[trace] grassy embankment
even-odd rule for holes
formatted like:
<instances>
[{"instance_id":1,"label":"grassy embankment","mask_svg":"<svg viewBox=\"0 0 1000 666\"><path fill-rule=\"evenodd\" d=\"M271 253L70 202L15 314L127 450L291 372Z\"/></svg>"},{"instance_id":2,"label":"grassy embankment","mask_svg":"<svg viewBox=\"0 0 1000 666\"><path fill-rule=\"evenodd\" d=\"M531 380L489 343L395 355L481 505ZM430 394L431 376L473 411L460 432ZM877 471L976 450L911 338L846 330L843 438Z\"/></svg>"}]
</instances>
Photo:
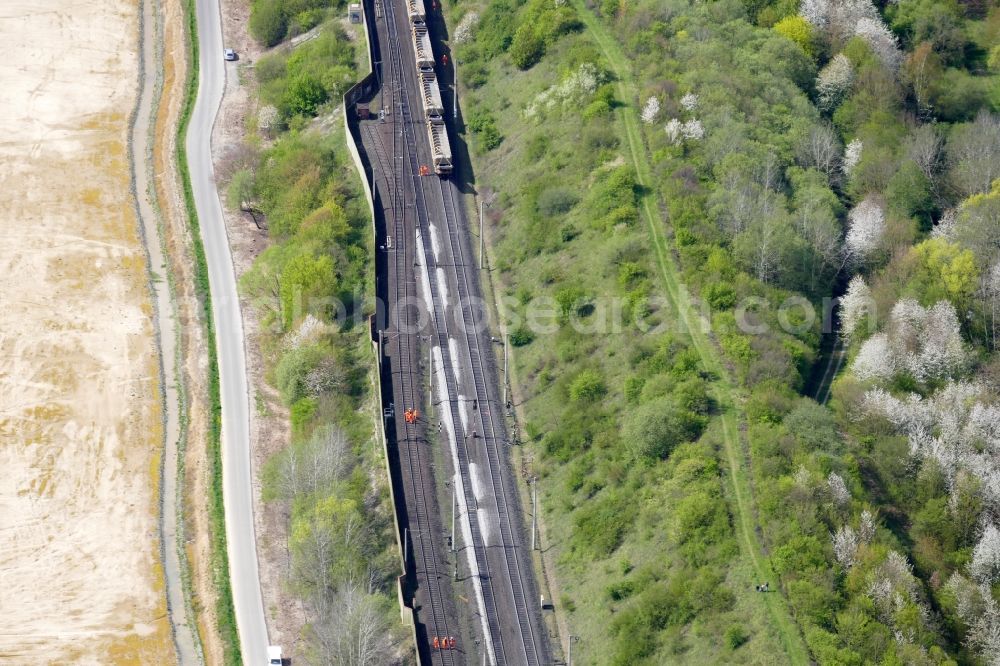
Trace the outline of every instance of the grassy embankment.
<instances>
[{"instance_id":1,"label":"grassy embankment","mask_svg":"<svg viewBox=\"0 0 1000 666\"><path fill-rule=\"evenodd\" d=\"M707 336L698 314L691 310L689 293L679 277L670 248L663 235L657 197L654 193L652 172L642 138L637 108L627 101L638 99L639 94L627 59L613 38L581 0L571 0L587 30L594 38L615 74L619 97L627 102L617 109L618 118L624 127L627 138L630 160L636 171L638 184L644 189L641 199L642 214L647 224L663 283L669 294L674 308L681 318L687 336L698 353L702 365L717 377L713 384L713 394L722 422L724 447L729 469L730 497L734 503L744 556L748 557L753 569L752 579L766 582L777 579L764 554L756 534L758 519L745 465L746 453L740 438L739 423L746 418L740 409L734 385L715 345ZM804 664L809 663L809 654L782 595L756 595L766 608L774 624L781 633L781 642L791 663Z\"/></svg>"},{"instance_id":2,"label":"grassy embankment","mask_svg":"<svg viewBox=\"0 0 1000 666\"><path fill-rule=\"evenodd\" d=\"M736 420L719 361L685 309L675 316L682 289L659 237L652 251L638 218L655 212L646 174L622 164L619 149L635 142L626 124L608 115L622 95L600 71L593 105L580 101L581 108L545 107L529 120L519 112L533 105L532 92L601 57L585 34L571 34L552 48L552 54L524 74L502 64L482 65L482 55L491 45L478 37L478 57L459 50L469 88L465 105L480 182L499 190L504 223L493 229L497 277L507 316L521 317L533 297L552 297L560 313L558 330L537 341L529 329L510 322L529 442L527 453L539 475L551 542L560 544L557 563L562 609L569 612L570 630L587 642L578 652L596 663L625 663L655 654L664 642L694 661L724 658L744 643L753 654L795 649L796 629L786 614L787 648L772 638L766 606L781 610L780 595L752 595L754 581L767 579L765 562L748 557L731 566L739 544L730 533L713 447L721 444L730 465L739 470ZM584 334L575 331L571 319L588 326L608 313L593 308L599 297L619 298L627 317L665 326L659 334L648 334L627 322L624 328ZM647 426L670 431L644 451L621 441L618 431L641 433ZM737 486L740 513L734 510L743 540L753 529L745 480ZM729 641L696 641L677 630L687 624L697 635L731 635ZM609 630L607 604L624 610L611 625L612 641L599 638ZM660 616L647 626L636 618L647 612ZM650 532L665 527L670 534L665 543ZM703 430L707 433L697 445L681 445ZM655 413L670 413L669 423L657 424ZM676 613L662 610L667 604L681 608Z\"/></svg>"}]
</instances>

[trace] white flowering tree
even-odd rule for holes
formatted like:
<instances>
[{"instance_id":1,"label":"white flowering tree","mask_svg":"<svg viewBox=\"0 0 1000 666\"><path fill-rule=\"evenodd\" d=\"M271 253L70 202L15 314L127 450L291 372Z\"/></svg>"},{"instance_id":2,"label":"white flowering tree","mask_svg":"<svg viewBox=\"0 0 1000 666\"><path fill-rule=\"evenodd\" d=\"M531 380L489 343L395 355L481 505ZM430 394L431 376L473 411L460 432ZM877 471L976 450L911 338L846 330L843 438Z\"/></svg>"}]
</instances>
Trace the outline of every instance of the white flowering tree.
<instances>
[{"instance_id":1,"label":"white flowering tree","mask_svg":"<svg viewBox=\"0 0 1000 666\"><path fill-rule=\"evenodd\" d=\"M895 356L892 351L887 334L880 332L873 335L862 344L852 364L852 371L857 378L863 381L874 380L889 381L898 373L898 365Z\"/></svg>"},{"instance_id":2,"label":"white flowering tree","mask_svg":"<svg viewBox=\"0 0 1000 666\"><path fill-rule=\"evenodd\" d=\"M859 18L855 26L855 34L863 39L868 43L872 50L888 69L895 72L899 67L902 57L898 44L897 38L879 17L866 17Z\"/></svg>"},{"instance_id":3,"label":"white flowering tree","mask_svg":"<svg viewBox=\"0 0 1000 666\"><path fill-rule=\"evenodd\" d=\"M849 176L854 168L860 161L863 149L863 142L859 139L854 139L846 145L842 165L842 169L845 176Z\"/></svg>"},{"instance_id":4,"label":"white flowering tree","mask_svg":"<svg viewBox=\"0 0 1000 666\"><path fill-rule=\"evenodd\" d=\"M681 97L680 104L686 111L692 112L697 109L699 100L698 96L690 92Z\"/></svg>"},{"instance_id":5,"label":"white flowering tree","mask_svg":"<svg viewBox=\"0 0 1000 666\"><path fill-rule=\"evenodd\" d=\"M854 566L859 546L859 540L856 532L849 526L841 526L832 536L832 540L834 553L837 560L842 566L848 569Z\"/></svg>"},{"instance_id":6,"label":"white flowering tree","mask_svg":"<svg viewBox=\"0 0 1000 666\"><path fill-rule=\"evenodd\" d=\"M837 43L845 41L855 34L857 23L863 19L879 19L879 14L871 0L802 0L800 7L800 15L804 18L833 43Z\"/></svg>"},{"instance_id":7,"label":"white flowering tree","mask_svg":"<svg viewBox=\"0 0 1000 666\"><path fill-rule=\"evenodd\" d=\"M811 492L813 488L813 480L812 475L808 469L804 465L800 465L793 477L794 482L796 487L802 491Z\"/></svg>"},{"instance_id":8,"label":"white flowering tree","mask_svg":"<svg viewBox=\"0 0 1000 666\"><path fill-rule=\"evenodd\" d=\"M705 133L704 128L700 120L692 119L685 122L681 128L681 132L685 140L692 141L697 141L703 139Z\"/></svg>"},{"instance_id":9,"label":"white flowering tree","mask_svg":"<svg viewBox=\"0 0 1000 666\"><path fill-rule=\"evenodd\" d=\"M529 119L536 118L551 110L572 105L578 105L591 97L596 91L598 86L605 81L606 77L593 63L585 62L576 71L569 74L560 82L553 85L539 93L526 107L524 111L524 116Z\"/></svg>"},{"instance_id":10,"label":"white flowering tree","mask_svg":"<svg viewBox=\"0 0 1000 666\"><path fill-rule=\"evenodd\" d=\"M957 217L957 211L953 208L945 210L938 222L931 231L932 238L940 238L949 241L954 241L956 229Z\"/></svg>"},{"instance_id":11,"label":"white flowering tree","mask_svg":"<svg viewBox=\"0 0 1000 666\"><path fill-rule=\"evenodd\" d=\"M650 96L647 100L641 112L640 117L643 122L647 124L652 124L656 119L659 114L661 107L658 98L654 96Z\"/></svg>"},{"instance_id":12,"label":"white flowering tree","mask_svg":"<svg viewBox=\"0 0 1000 666\"><path fill-rule=\"evenodd\" d=\"M913 299L901 299L892 309L889 324L889 337L892 342L892 353L896 355L901 366L919 381L940 378L957 373L964 368L967 358L962 339L960 324L954 306L948 301L939 301L929 308L922 307Z\"/></svg>"},{"instance_id":13,"label":"white flowering tree","mask_svg":"<svg viewBox=\"0 0 1000 666\"><path fill-rule=\"evenodd\" d=\"M858 533L859 542L866 544L870 544L874 539L877 527L874 515L869 510L865 509L862 513L860 519Z\"/></svg>"},{"instance_id":14,"label":"white flowering tree","mask_svg":"<svg viewBox=\"0 0 1000 666\"><path fill-rule=\"evenodd\" d=\"M698 119L691 119L683 122L676 118L672 118L664 127L669 142L673 145L678 145L684 142L692 142L700 140L704 138L705 132L703 125Z\"/></svg>"},{"instance_id":15,"label":"white flowering tree","mask_svg":"<svg viewBox=\"0 0 1000 666\"><path fill-rule=\"evenodd\" d=\"M886 229L885 214L882 206L873 196L868 196L857 205L849 214L849 225L845 240L845 254L846 260L856 263L863 263L868 259L881 247L882 241Z\"/></svg>"},{"instance_id":16,"label":"white flowering tree","mask_svg":"<svg viewBox=\"0 0 1000 666\"><path fill-rule=\"evenodd\" d=\"M272 105L266 105L261 107L258 113L258 128L264 133L269 135L272 130L276 127L279 117L279 113L276 107Z\"/></svg>"},{"instance_id":17,"label":"white flowering tree","mask_svg":"<svg viewBox=\"0 0 1000 666\"><path fill-rule=\"evenodd\" d=\"M816 88L819 105L823 110L830 110L836 107L850 89L854 80L854 69L849 59L843 54L837 54L830 61L819 73L816 80Z\"/></svg>"},{"instance_id":18,"label":"white flowering tree","mask_svg":"<svg viewBox=\"0 0 1000 666\"><path fill-rule=\"evenodd\" d=\"M830 0L802 0L799 13L805 19L816 28L824 28L828 20Z\"/></svg>"},{"instance_id":19,"label":"white flowering tree","mask_svg":"<svg viewBox=\"0 0 1000 666\"><path fill-rule=\"evenodd\" d=\"M843 478L838 474L834 472L830 472L827 478L827 482L831 498L836 505L843 506L849 502L851 497L850 493Z\"/></svg>"},{"instance_id":20,"label":"white flowering tree","mask_svg":"<svg viewBox=\"0 0 1000 666\"><path fill-rule=\"evenodd\" d=\"M1000 407L988 401L989 395L981 384L962 381L951 381L927 398L914 394L900 398L881 388L870 389L861 401L861 413L881 416L908 439L911 456L920 459L932 458L945 477L953 494L961 492L962 478L969 476L976 480L979 494L992 515L1000 515Z\"/></svg>"},{"instance_id":21,"label":"white flowering tree","mask_svg":"<svg viewBox=\"0 0 1000 666\"><path fill-rule=\"evenodd\" d=\"M1000 605L993 597L989 588L985 586L978 586L956 571L949 579L946 588L955 600L956 612L959 617L967 626L965 641L966 645L981 656L984 663L990 666L1000 666Z\"/></svg>"},{"instance_id":22,"label":"white flowering tree","mask_svg":"<svg viewBox=\"0 0 1000 666\"><path fill-rule=\"evenodd\" d=\"M675 145L679 143L682 137L682 124L680 120L673 118L667 122L664 129L669 142L673 145Z\"/></svg>"},{"instance_id":23,"label":"white flowering tree","mask_svg":"<svg viewBox=\"0 0 1000 666\"><path fill-rule=\"evenodd\" d=\"M874 299L871 291L862 276L855 276L851 280L845 293L839 300L840 332L845 339L849 339L854 333L858 325L865 316L874 316L876 312Z\"/></svg>"},{"instance_id":24,"label":"white flowering tree","mask_svg":"<svg viewBox=\"0 0 1000 666\"><path fill-rule=\"evenodd\" d=\"M875 334L863 343L852 367L857 377L863 380L890 380L901 372L906 372L920 382L950 377L959 373L967 366L968 356L961 335L961 327L954 307L949 301L940 301L926 309L912 299L901 299L892 309L886 331ZM855 306L848 298L852 310Z\"/></svg>"},{"instance_id":25,"label":"white flowering tree","mask_svg":"<svg viewBox=\"0 0 1000 666\"><path fill-rule=\"evenodd\" d=\"M925 626L930 623L930 612L919 596L919 585L906 558L896 551L891 550L885 560L869 573L867 593L874 605L880 620L893 629L894 638L900 643L911 643L917 638L913 625L900 626L897 622L899 611L908 606L916 607L921 624Z\"/></svg>"},{"instance_id":26,"label":"white flowering tree","mask_svg":"<svg viewBox=\"0 0 1000 666\"><path fill-rule=\"evenodd\" d=\"M463 17L457 26L454 33L453 39L456 44L462 44L466 43L472 39L474 32L479 20L479 14L475 11L468 11Z\"/></svg>"},{"instance_id":27,"label":"white flowering tree","mask_svg":"<svg viewBox=\"0 0 1000 666\"><path fill-rule=\"evenodd\" d=\"M983 586L990 587L1000 579L1000 531L995 524L988 524L973 551L972 561L969 565L969 571L973 578Z\"/></svg>"}]
</instances>

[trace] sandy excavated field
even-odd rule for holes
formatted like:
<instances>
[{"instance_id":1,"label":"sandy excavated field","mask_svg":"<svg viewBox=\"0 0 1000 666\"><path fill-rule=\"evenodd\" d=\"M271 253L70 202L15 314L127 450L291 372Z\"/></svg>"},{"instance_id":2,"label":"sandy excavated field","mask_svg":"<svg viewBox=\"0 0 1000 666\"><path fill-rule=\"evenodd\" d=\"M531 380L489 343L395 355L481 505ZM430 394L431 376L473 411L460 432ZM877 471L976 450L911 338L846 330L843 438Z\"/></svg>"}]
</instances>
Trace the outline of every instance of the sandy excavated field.
<instances>
[{"instance_id":1,"label":"sandy excavated field","mask_svg":"<svg viewBox=\"0 0 1000 666\"><path fill-rule=\"evenodd\" d=\"M157 664L174 662L158 560L157 489L162 420L145 261L129 191L126 137L128 117L136 98L137 5L129 0L4 0L0 5L0 82L0 323L0 664L116 663Z\"/></svg>"}]
</instances>

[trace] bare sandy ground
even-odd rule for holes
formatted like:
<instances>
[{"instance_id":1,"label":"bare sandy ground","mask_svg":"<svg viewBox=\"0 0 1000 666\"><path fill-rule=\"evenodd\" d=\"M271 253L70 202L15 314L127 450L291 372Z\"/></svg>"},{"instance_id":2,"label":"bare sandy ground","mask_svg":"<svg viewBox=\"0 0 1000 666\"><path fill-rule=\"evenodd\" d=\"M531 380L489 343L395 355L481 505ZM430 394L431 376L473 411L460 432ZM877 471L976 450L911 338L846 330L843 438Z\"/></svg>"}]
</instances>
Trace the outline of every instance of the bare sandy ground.
<instances>
[{"instance_id":1,"label":"bare sandy ground","mask_svg":"<svg viewBox=\"0 0 1000 666\"><path fill-rule=\"evenodd\" d=\"M128 184L127 123L136 95L137 5L127 0L4 0L0 5L0 82L0 310L0 664L82 663L159 664L174 662L158 560L156 500L162 421L146 269Z\"/></svg>"}]
</instances>

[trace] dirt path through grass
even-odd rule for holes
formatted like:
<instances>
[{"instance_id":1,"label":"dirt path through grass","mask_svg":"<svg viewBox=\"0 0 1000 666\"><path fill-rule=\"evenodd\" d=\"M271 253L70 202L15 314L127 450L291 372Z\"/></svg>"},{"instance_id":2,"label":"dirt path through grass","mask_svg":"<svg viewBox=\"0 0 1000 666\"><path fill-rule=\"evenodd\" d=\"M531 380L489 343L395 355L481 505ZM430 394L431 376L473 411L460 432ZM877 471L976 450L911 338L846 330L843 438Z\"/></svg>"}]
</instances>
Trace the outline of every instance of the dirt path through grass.
<instances>
[{"instance_id":1,"label":"dirt path through grass","mask_svg":"<svg viewBox=\"0 0 1000 666\"><path fill-rule=\"evenodd\" d=\"M746 469L739 459L743 454L738 427L739 411L734 399L734 386L708 335L708 324L692 310L690 294L682 282L660 225L656 195L652 191L652 171L648 161L635 108L631 103L636 97L634 80L626 57L608 31L584 5L583 0L571 0L586 28L592 36L618 79L616 84L618 96L625 104L616 111L624 127L628 143L628 156L636 172L637 181L644 190L641 199L642 214L647 223L660 275L682 326L699 355L704 369L719 378L712 383L713 397L717 403L723 431L723 440L729 473L728 478L740 535L741 551L752 567L752 581L774 581L778 580L762 551L756 532L756 518ZM790 661L796 664L809 664L808 651L782 594L759 594L754 597L759 605L765 607L774 627L780 632L781 642Z\"/></svg>"}]
</instances>

